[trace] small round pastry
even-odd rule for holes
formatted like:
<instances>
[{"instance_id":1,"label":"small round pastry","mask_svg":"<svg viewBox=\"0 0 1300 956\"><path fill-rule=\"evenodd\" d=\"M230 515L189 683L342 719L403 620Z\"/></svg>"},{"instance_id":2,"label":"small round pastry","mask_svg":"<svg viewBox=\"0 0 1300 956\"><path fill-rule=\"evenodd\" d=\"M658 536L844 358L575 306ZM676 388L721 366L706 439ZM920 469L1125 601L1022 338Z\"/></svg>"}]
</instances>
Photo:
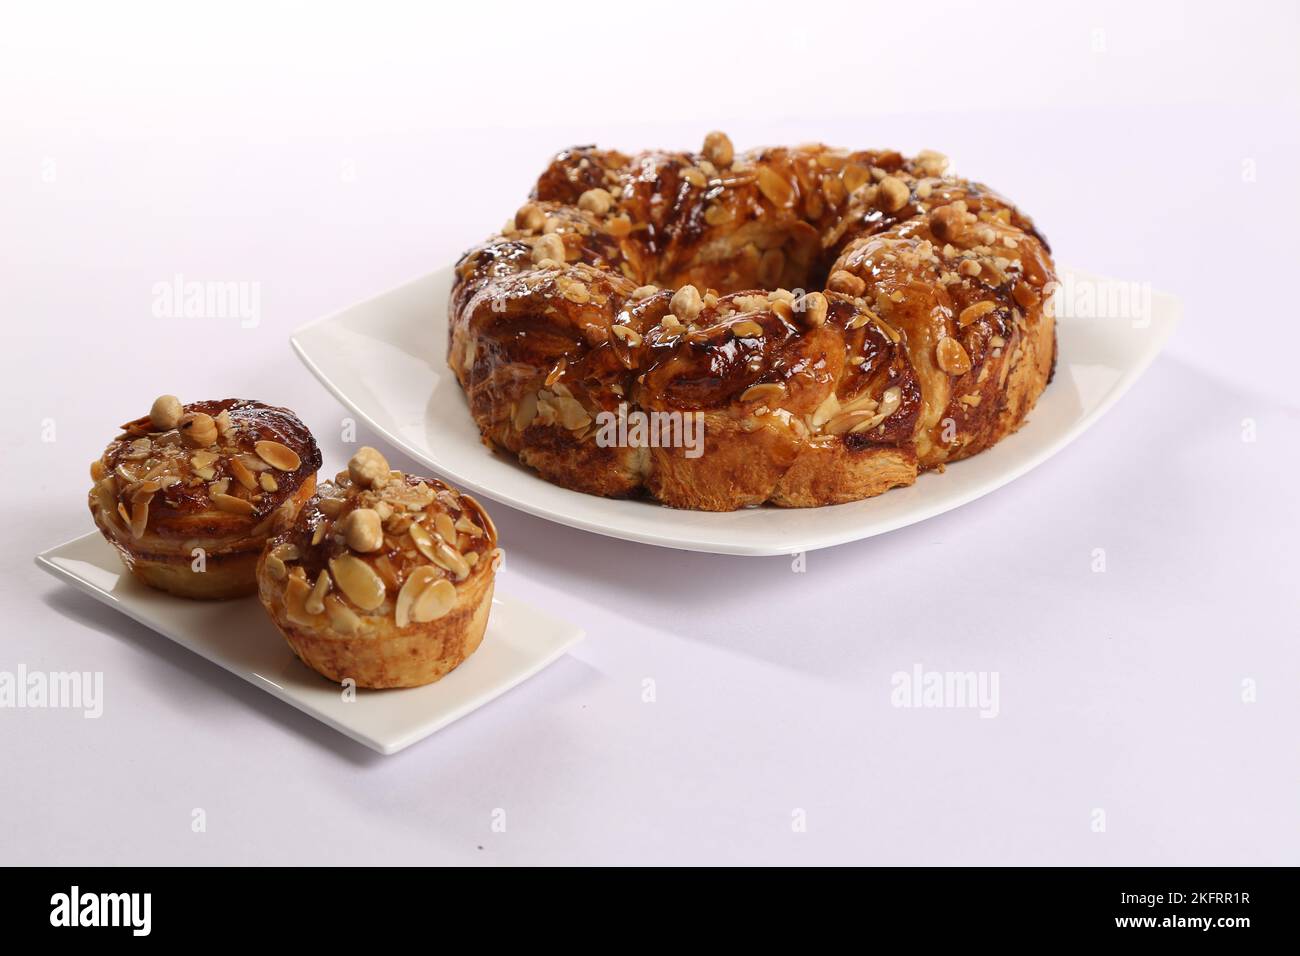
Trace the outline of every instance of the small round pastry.
<instances>
[{"instance_id":1,"label":"small round pastry","mask_svg":"<svg viewBox=\"0 0 1300 956\"><path fill-rule=\"evenodd\" d=\"M260 599L295 654L307 665L335 683L351 678L359 688L413 687L439 680L471 655L480 645L489 616L496 569L501 559L495 526L480 504L439 481L392 472L383 456L373 448L363 447L333 482L324 482L290 529L269 540L257 568Z\"/></svg>"},{"instance_id":2,"label":"small round pastry","mask_svg":"<svg viewBox=\"0 0 1300 956\"><path fill-rule=\"evenodd\" d=\"M314 493L321 459L317 444L306 426L289 410L249 400L229 399L184 404L167 394L156 400L148 415L122 425L122 432L91 466L90 510L99 529L119 552L128 569L148 585L185 598L224 599L256 592L256 564L268 538L291 525L302 506Z\"/></svg>"}]
</instances>

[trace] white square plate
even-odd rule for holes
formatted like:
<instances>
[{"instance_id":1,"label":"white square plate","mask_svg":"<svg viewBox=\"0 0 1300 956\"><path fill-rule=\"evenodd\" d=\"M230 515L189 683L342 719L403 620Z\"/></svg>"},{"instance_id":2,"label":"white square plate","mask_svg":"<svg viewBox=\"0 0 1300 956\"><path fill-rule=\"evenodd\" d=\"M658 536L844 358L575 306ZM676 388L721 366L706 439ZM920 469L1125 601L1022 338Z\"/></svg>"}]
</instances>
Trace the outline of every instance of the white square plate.
<instances>
[{"instance_id":1,"label":"white square plate","mask_svg":"<svg viewBox=\"0 0 1300 956\"><path fill-rule=\"evenodd\" d=\"M354 701L344 701L341 689L309 669L294 656L255 597L226 601L190 601L144 586L125 570L115 550L96 531L37 555L39 567L357 741L383 754L395 753L487 703L545 668L584 636L580 630L546 616L529 605L507 598L495 598L484 640L478 650L442 680L420 688L376 691L357 690Z\"/></svg>"},{"instance_id":2,"label":"white square plate","mask_svg":"<svg viewBox=\"0 0 1300 956\"><path fill-rule=\"evenodd\" d=\"M387 440L452 483L537 516L588 531L659 546L737 555L770 555L812 550L873 536L946 512L992 491L1031 470L1079 435L1119 398L1153 360L1180 317L1181 305L1172 297L1155 294L1139 318L1060 318L1056 375L1023 428L989 450L937 473L924 473L914 485L859 502L812 509L753 508L724 514L675 510L645 501L606 499L553 486L511 459L490 452L481 442L460 387L446 365L447 305L453 270L445 268L297 330L290 341L307 367L340 401ZM1130 285L1062 269L1062 283L1068 290L1130 290Z\"/></svg>"}]
</instances>

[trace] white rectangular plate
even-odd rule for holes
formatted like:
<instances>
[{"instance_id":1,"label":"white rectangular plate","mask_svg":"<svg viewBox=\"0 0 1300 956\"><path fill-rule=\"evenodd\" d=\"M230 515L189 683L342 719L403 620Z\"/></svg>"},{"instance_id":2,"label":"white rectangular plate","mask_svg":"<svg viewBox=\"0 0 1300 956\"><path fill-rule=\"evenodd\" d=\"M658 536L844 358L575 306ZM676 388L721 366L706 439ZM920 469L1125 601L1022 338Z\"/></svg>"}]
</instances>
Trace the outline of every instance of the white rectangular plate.
<instances>
[{"instance_id":1,"label":"white rectangular plate","mask_svg":"<svg viewBox=\"0 0 1300 956\"><path fill-rule=\"evenodd\" d=\"M737 555L770 555L812 550L873 536L938 515L980 497L1021 476L1072 441L1118 399L1153 360L1180 317L1181 305L1172 297L1154 294L1140 318L1061 318L1058 322L1059 356L1055 377L1022 429L985 452L949 467L944 473L924 473L914 485L859 502L812 509L755 508L722 514L669 509L647 501L607 499L575 492L548 483L514 461L484 448L462 392L445 362L448 298L453 270L445 268L297 330L290 341L306 366L341 402L387 440L452 483L537 516L588 531L659 546ZM1064 288L1114 290L1131 286L1062 269Z\"/></svg>"},{"instance_id":2,"label":"white rectangular plate","mask_svg":"<svg viewBox=\"0 0 1300 956\"><path fill-rule=\"evenodd\" d=\"M479 649L462 665L438 682L419 688L376 691L357 690L354 701L344 701L341 688L307 668L293 654L255 597L213 602L187 600L144 586L126 571L114 549L96 531L37 555L38 565L55 576L359 742L383 754L395 753L475 710L542 670L583 637L582 631L547 616L527 604L507 598L494 599L487 631Z\"/></svg>"}]
</instances>

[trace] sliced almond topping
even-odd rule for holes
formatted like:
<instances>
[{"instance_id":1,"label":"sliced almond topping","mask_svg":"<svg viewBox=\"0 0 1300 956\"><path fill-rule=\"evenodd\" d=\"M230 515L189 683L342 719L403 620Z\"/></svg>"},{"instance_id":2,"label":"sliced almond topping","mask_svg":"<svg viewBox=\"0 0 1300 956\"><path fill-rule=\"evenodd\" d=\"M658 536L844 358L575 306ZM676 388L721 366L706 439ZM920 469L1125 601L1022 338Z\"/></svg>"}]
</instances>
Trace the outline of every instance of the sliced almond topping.
<instances>
[{"instance_id":1,"label":"sliced almond topping","mask_svg":"<svg viewBox=\"0 0 1300 956\"><path fill-rule=\"evenodd\" d=\"M638 348L642 343L643 339L641 334L627 325L619 324L611 325L611 330L616 337L625 342L632 348Z\"/></svg>"},{"instance_id":2,"label":"sliced almond topping","mask_svg":"<svg viewBox=\"0 0 1300 956\"><path fill-rule=\"evenodd\" d=\"M958 317L958 327L964 327L995 311L999 307L995 301L985 300L973 304L962 310Z\"/></svg>"},{"instance_id":3,"label":"sliced almond topping","mask_svg":"<svg viewBox=\"0 0 1300 956\"><path fill-rule=\"evenodd\" d=\"M785 386L780 383L761 383L749 387L740 396L740 402L760 402L768 404L779 402L785 397Z\"/></svg>"},{"instance_id":4,"label":"sliced almond topping","mask_svg":"<svg viewBox=\"0 0 1300 956\"><path fill-rule=\"evenodd\" d=\"M271 553L284 561L295 561L299 559L300 555L298 547L291 542L285 542L275 546L272 550Z\"/></svg>"},{"instance_id":5,"label":"sliced almond topping","mask_svg":"<svg viewBox=\"0 0 1300 956\"><path fill-rule=\"evenodd\" d=\"M592 420L584 407L575 399L561 396L557 396L554 402L560 425L570 431L585 428Z\"/></svg>"},{"instance_id":6,"label":"sliced almond topping","mask_svg":"<svg viewBox=\"0 0 1300 956\"><path fill-rule=\"evenodd\" d=\"M252 502L224 493L211 494L212 504L217 510L233 514L246 516L253 514L254 508Z\"/></svg>"},{"instance_id":7,"label":"sliced almond topping","mask_svg":"<svg viewBox=\"0 0 1300 956\"><path fill-rule=\"evenodd\" d=\"M263 563L273 579L278 580L284 580L287 574L287 569L284 561L273 553L267 555Z\"/></svg>"},{"instance_id":8,"label":"sliced almond topping","mask_svg":"<svg viewBox=\"0 0 1300 956\"><path fill-rule=\"evenodd\" d=\"M972 365L970 357L959 341L950 337L946 337L940 340L936 348L936 355L937 363L942 370L951 375L960 375L970 371Z\"/></svg>"},{"instance_id":9,"label":"sliced almond topping","mask_svg":"<svg viewBox=\"0 0 1300 956\"><path fill-rule=\"evenodd\" d=\"M130 521L130 530L133 537L138 539L142 537L145 531L149 515L149 507L152 497L152 493L147 496L133 500Z\"/></svg>"},{"instance_id":10,"label":"sliced almond topping","mask_svg":"<svg viewBox=\"0 0 1300 956\"><path fill-rule=\"evenodd\" d=\"M328 572L322 569L311 592L304 602L304 607L307 612L314 615L324 613L324 599L331 587L331 580Z\"/></svg>"},{"instance_id":11,"label":"sliced almond topping","mask_svg":"<svg viewBox=\"0 0 1300 956\"><path fill-rule=\"evenodd\" d=\"M514 428L518 431L524 431L537 416L537 394L530 391L524 394L516 407L513 419Z\"/></svg>"},{"instance_id":12,"label":"sliced almond topping","mask_svg":"<svg viewBox=\"0 0 1300 956\"><path fill-rule=\"evenodd\" d=\"M481 528L465 515L461 515L455 522L454 527L456 531L463 533L472 538L476 538L483 535L483 529Z\"/></svg>"},{"instance_id":13,"label":"sliced almond topping","mask_svg":"<svg viewBox=\"0 0 1300 956\"><path fill-rule=\"evenodd\" d=\"M844 412L836 416L826 423L824 430L827 434L839 435L849 431L862 422L873 418L875 413L869 409L859 409L854 411Z\"/></svg>"},{"instance_id":14,"label":"sliced almond topping","mask_svg":"<svg viewBox=\"0 0 1300 956\"><path fill-rule=\"evenodd\" d=\"M312 587L304 578L296 575L290 575L287 580L285 592L285 608L286 616L291 623L306 626L314 626L318 623L316 617L308 611L306 606L308 598L312 595Z\"/></svg>"},{"instance_id":15,"label":"sliced almond topping","mask_svg":"<svg viewBox=\"0 0 1300 956\"><path fill-rule=\"evenodd\" d=\"M280 442L269 440L262 440L255 443L254 448L258 457L276 469L287 472L295 471L301 464L300 456L290 448Z\"/></svg>"},{"instance_id":16,"label":"sliced almond topping","mask_svg":"<svg viewBox=\"0 0 1300 956\"><path fill-rule=\"evenodd\" d=\"M388 555L382 553L373 559L373 567L389 591L396 591L399 587L399 580L397 572Z\"/></svg>"},{"instance_id":17,"label":"sliced almond topping","mask_svg":"<svg viewBox=\"0 0 1300 956\"><path fill-rule=\"evenodd\" d=\"M476 511L481 519L483 527L490 537L492 541L498 541L498 535L496 527L489 514L476 499L466 494L461 496L462 501L466 503Z\"/></svg>"},{"instance_id":18,"label":"sliced almond topping","mask_svg":"<svg viewBox=\"0 0 1300 956\"><path fill-rule=\"evenodd\" d=\"M439 572L432 567L425 565L416 568L408 575L399 592L395 607L395 620L398 627L405 627L410 623L412 616L412 608L420 594L440 578Z\"/></svg>"},{"instance_id":19,"label":"sliced almond topping","mask_svg":"<svg viewBox=\"0 0 1300 956\"><path fill-rule=\"evenodd\" d=\"M878 426L887 418L895 413L901 404L901 388L894 386L885 390L881 398L879 405L870 419L861 422L849 429L851 433L856 433L870 430Z\"/></svg>"},{"instance_id":20,"label":"sliced almond topping","mask_svg":"<svg viewBox=\"0 0 1300 956\"><path fill-rule=\"evenodd\" d=\"M347 634L355 633L361 627L361 618L344 603L338 596L331 594L324 599L324 607L331 626L337 631Z\"/></svg>"},{"instance_id":21,"label":"sliced almond topping","mask_svg":"<svg viewBox=\"0 0 1300 956\"><path fill-rule=\"evenodd\" d=\"M124 460L138 461L142 461L148 458L152 447L152 443L148 437L142 437L132 441L127 452L123 456Z\"/></svg>"},{"instance_id":22,"label":"sliced almond topping","mask_svg":"<svg viewBox=\"0 0 1300 956\"><path fill-rule=\"evenodd\" d=\"M549 388L562 377L567 366L567 358L562 356L548 374L543 384Z\"/></svg>"},{"instance_id":23,"label":"sliced almond topping","mask_svg":"<svg viewBox=\"0 0 1300 956\"><path fill-rule=\"evenodd\" d=\"M334 580L338 587L353 604L364 610L373 610L383 603L386 593L385 583L375 571L364 561L350 554L344 554L330 560L329 565Z\"/></svg>"},{"instance_id":24,"label":"sliced almond topping","mask_svg":"<svg viewBox=\"0 0 1300 956\"><path fill-rule=\"evenodd\" d=\"M255 490L258 486L257 478L238 456L227 459L227 468L238 482L245 488L249 490Z\"/></svg>"},{"instance_id":25,"label":"sliced almond topping","mask_svg":"<svg viewBox=\"0 0 1300 956\"><path fill-rule=\"evenodd\" d=\"M407 531L417 549L427 558L431 561L436 561L436 553L434 537L420 524L411 524Z\"/></svg>"},{"instance_id":26,"label":"sliced almond topping","mask_svg":"<svg viewBox=\"0 0 1300 956\"><path fill-rule=\"evenodd\" d=\"M814 429L820 428L840 411L840 404L837 396L832 391L813 413L811 424Z\"/></svg>"},{"instance_id":27,"label":"sliced almond topping","mask_svg":"<svg viewBox=\"0 0 1300 956\"><path fill-rule=\"evenodd\" d=\"M151 498L161 487L161 483L156 479L152 479L146 478L136 485L132 492L132 500L133 502Z\"/></svg>"},{"instance_id":28,"label":"sliced almond topping","mask_svg":"<svg viewBox=\"0 0 1300 956\"><path fill-rule=\"evenodd\" d=\"M897 330L891 325L881 319L877 316L873 316L873 322L886 336L895 345L901 341L901 337Z\"/></svg>"},{"instance_id":29,"label":"sliced almond topping","mask_svg":"<svg viewBox=\"0 0 1300 956\"><path fill-rule=\"evenodd\" d=\"M759 189L768 200L778 207L785 207L790 205L794 198L794 189L788 180L767 166L760 166L757 173L757 184Z\"/></svg>"},{"instance_id":30,"label":"sliced almond topping","mask_svg":"<svg viewBox=\"0 0 1300 956\"><path fill-rule=\"evenodd\" d=\"M876 316L871 310L864 307L859 307L857 314L854 315L845 326L846 330L854 330L862 327L876 320Z\"/></svg>"},{"instance_id":31,"label":"sliced almond topping","mask_svg":"<svg viewBox=\"0 0 1300 956\"><path fill-rule=\"evenodd\" d=\"M434 518L434 527L438 534L446 541L450 543L455 543L457 536L456 525L448 514L439 511Z\"/></svg>"},{"instance_id":32,"label":"sliced almond topping","mask_svg":"<svg viewBox=\"0 0 1300 956\"><path fill-rule=\"evenodd\" d=\"M434 562L456 576L457 580L462 580L469 575L469 566L458 550L446 542L436 541L434 549Z\"/></svg>"},{"instance_id":33,"label":"sliced almond topping","mask_svg":"<svg viewBox=\"0 0 1300 956\"><path fill-rule=\"evenodd\" d=\"M457 596L454 585L447 579L441 578L424 588L416 598L410 614L415 621L423 623L438 619L444 616L454 608Z\"/></svg>"},{"instance_id":34,"label":"sliced almond topping","mask_svg":"<svg viewBox=\"0 0 1300 956\"><path fill-rule=\"evenodd\" d=\"M265 491L270 492L274 492L278 490L278 483L272 474L268 472L264 472L259 475L258 482L261 488Z\"/></svg>"}]
</instances>

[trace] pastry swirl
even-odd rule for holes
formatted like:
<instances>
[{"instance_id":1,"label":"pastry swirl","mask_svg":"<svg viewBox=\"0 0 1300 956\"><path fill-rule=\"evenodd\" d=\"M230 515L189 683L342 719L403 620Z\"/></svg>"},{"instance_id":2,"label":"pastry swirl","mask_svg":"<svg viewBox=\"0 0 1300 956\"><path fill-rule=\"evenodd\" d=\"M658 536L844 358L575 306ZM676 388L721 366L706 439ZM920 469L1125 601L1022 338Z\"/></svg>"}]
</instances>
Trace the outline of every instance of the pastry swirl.
<instances>
[{"instance_id":1,"label":"pastry swirl","mask_svg":"<svg viewBox=\"0 0 1300 956\"><path fill-rule=\"evenodd\" d=\"M736 156L727 137L714 133L700 153L649 152L634 156L587 146L560 153L539 179L531 198L497 236L467 252L458 263L450 304L448 359L484 439L563 487L606 496L648 495L673 507L725 511L761 503L801 508L850 501L914 482L918 473L976 454L1019 427L1050 379L1055 359L1055 328L1047 302L1055 277L1049 247L1028 216L985 186L945 174L946 159L930 151L909 159L894 151L845 151L819 145L764 149ZM703 453L694 457L683 447L629 446L601 440L601 422L635 413L697 414L704 428Z\"/></svg>"}]
</instances>

